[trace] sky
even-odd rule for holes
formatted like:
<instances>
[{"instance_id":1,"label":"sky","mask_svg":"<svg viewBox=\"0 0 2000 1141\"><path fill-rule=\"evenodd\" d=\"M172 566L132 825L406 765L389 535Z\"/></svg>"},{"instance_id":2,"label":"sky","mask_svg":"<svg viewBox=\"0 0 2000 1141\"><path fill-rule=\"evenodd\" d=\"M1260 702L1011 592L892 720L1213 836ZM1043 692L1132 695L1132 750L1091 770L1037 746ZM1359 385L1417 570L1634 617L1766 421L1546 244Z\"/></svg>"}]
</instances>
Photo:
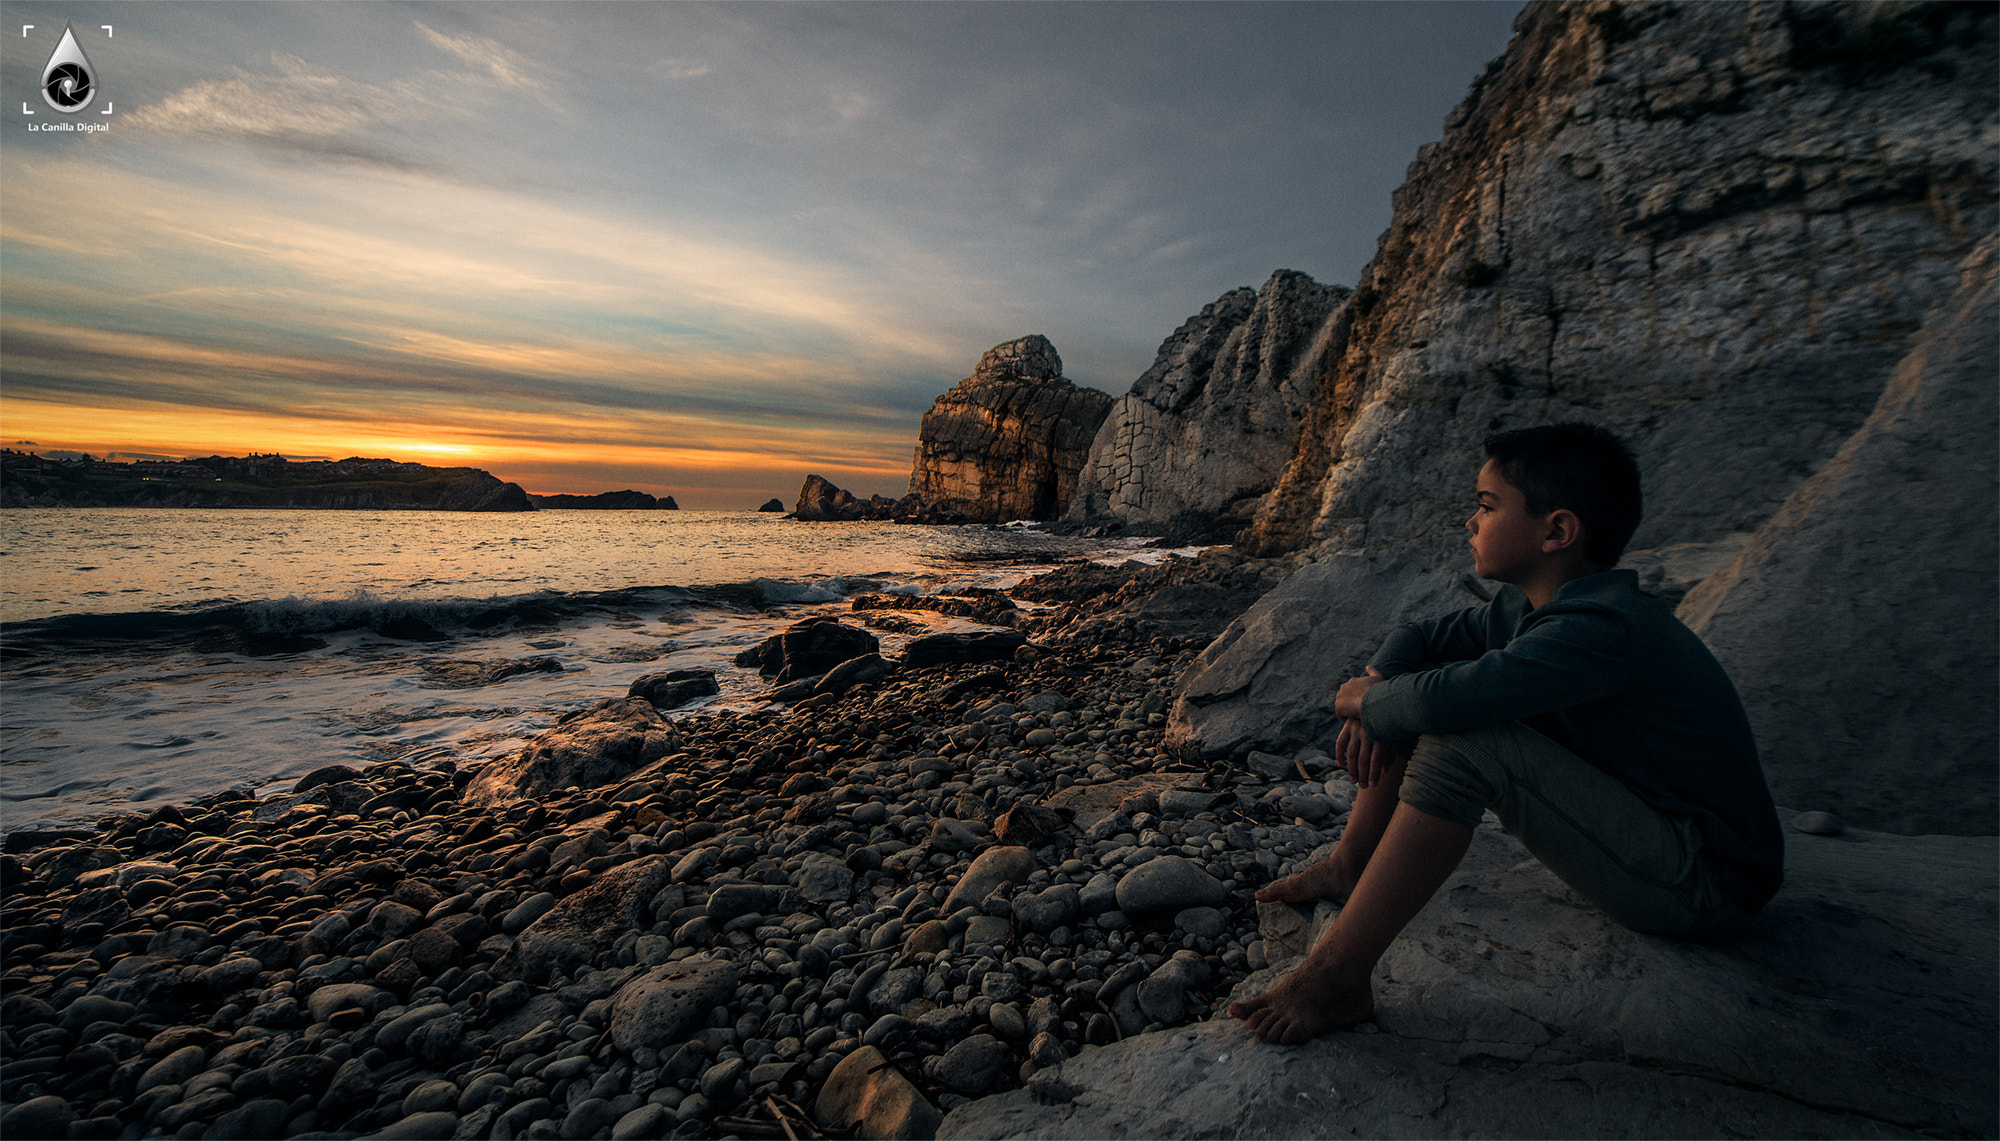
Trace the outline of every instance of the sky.
<instances>
[{"instance_id":1,"label":"sky","mask_svg":"<svg viewBox=\"0 0 2000 1141\"><path fill-rule=\"evenodd\" d=\"M1351 286L1389 223L1390 192L1486 63L1504 49L1519 3L347 3L0 4L0 356L0 435L19 450L170 457L274 451L296 458L373 457L484 468L535 493L641 489L694 509L747 510L819 473L861 495L904 493L921 414L993 345L1035 332L1053 340L1071 380L1120 396L1151 363L1161 340L1209 301L1285 268ZM90 106L65 116L43 101L39 80L67 24L98 78Z\"/></svg>"}]
</instances>

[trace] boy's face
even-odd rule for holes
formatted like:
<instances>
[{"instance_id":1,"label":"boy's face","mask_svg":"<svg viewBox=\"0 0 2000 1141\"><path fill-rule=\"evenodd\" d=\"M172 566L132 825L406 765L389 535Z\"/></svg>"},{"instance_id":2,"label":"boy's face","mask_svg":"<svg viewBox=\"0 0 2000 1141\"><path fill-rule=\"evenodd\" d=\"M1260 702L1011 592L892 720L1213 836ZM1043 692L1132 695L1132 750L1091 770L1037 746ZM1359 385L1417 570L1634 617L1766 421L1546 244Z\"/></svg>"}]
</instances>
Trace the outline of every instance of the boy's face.
<instances>
[{"instance_id":1,"label":"boy's face","mask_svg":"<svg viewBox=\"0 0 2000 1141\"><path fill-rule=\"evenodd\" d=\"M1529 514L1524 493L1507 481L1494 461L1488 459L1479 473L1477 484L1477 506L1466 524L1471 533L1470 543L1475 559L1475 573L1490 581L1516 583L1543 555L1543 542L1549 535L1547 517Z\"/></svg>"}]
</instances>

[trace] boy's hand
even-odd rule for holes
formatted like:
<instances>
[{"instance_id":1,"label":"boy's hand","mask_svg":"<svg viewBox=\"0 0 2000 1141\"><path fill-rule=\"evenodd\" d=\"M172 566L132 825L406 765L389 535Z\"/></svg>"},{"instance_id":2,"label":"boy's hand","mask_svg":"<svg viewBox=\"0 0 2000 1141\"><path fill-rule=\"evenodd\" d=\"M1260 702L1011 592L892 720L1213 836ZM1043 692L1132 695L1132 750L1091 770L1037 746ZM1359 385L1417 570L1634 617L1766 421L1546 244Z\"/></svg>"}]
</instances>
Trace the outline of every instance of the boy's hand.
<instances>
[{"instance_id":1,"label":"boy's hand","mask_svg":"<svg viewBox=\"0 0 2000 1141\"><path fill-rule=\"evenodd\" d=\"M1358 788L1367 789L1379 781L1396 759L1394 747L1390 744L1372 740L1357 718L1344 721L1336 742L1335 759L1347 772Z\"/></svg>"},{"instance_id":2,"label":"boy's hand","mask_svg":"<svg viewBox=\"0 0 2000 1141\"><path fill-rule=\"evenodd\" d=\"M1385 678L1377 667L1368 666L1365 676L1350 679L1337 690L1334 713L1339 717L1352 720L1361 717L1363 699L1368 691Z\"/></svg>"}]
</instances>

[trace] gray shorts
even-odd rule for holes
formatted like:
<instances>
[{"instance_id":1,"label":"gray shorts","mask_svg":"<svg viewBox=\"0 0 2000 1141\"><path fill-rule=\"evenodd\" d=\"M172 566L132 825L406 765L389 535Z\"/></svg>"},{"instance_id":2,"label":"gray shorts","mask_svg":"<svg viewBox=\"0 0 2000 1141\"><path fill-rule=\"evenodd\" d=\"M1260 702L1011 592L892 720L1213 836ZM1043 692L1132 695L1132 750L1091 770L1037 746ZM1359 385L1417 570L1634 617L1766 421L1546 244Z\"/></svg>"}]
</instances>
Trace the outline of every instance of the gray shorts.
<instances>
[{"instance_id":1,"label":"gray shorts","mask_svg":"<svg viewBox=\"0 0 2000 1141\"><path fill-rule=\"evenodd\" d=\"M1461 733L1421 736L1409 761L1399 793L1401 801L1426 813L1476 826L1484 810L1491 809L1509 833L1570 886L1631 930L1684 938L1723 940L1740 932L1753 915L1725 894L1715 860L1706 854L1699 826L1693 818L1668 814L1651 806L1620 780L1524 725L1513 723Z\"/></svg>"}]
</instances>

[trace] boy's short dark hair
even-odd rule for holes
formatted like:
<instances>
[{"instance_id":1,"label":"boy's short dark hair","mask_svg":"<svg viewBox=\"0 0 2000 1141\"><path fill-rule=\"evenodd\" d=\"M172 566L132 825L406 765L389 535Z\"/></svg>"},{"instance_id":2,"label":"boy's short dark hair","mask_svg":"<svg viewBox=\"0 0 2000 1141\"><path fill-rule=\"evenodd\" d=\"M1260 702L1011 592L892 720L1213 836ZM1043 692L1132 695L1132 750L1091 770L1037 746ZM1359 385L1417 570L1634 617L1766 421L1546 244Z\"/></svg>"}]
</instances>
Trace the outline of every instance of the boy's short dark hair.
<instances>
[{"instance_id":1,"label":"boy's short dark hair","mask_svg":"<svg viewBox=\"0 0 2000 1141\"><path fill-rule=\"evenodd\" d=\"M1573 511L1584 524L1585 557L1594 565L1615 566L1642 517L1642 497L1639 470L1631 452L1614 434L1594 424L1570 422L1495 433L1484 441L1484 450L1507 482L1523 492L1529 512L1540 517L1563 507Z\"/></svg>"}]
</instances>

